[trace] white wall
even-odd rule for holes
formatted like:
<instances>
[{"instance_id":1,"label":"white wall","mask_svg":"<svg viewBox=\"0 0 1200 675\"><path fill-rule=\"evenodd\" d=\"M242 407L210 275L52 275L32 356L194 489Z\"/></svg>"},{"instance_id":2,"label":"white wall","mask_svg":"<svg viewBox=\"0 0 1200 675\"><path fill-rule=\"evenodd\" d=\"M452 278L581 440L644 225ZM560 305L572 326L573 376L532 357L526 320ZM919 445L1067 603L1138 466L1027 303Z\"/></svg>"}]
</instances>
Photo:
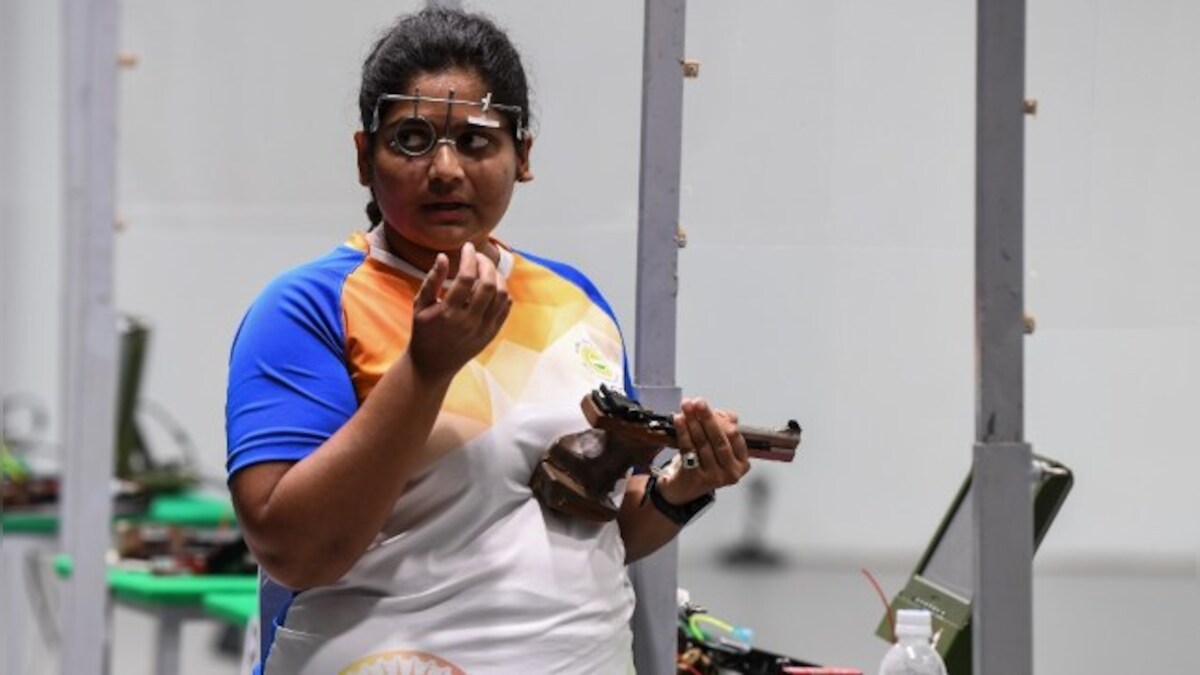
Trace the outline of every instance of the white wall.
<instances>
[{"instance_id":1,"label":"white wall","mask_svg":"<svg viewBox=\"0 0 1200 675\"><path fill-rule=\"evenodd\" d=\"M690 14L689 51L708 67L688 91L684 217L693 245L684 257L680 365L684 384L770 421L797 414L808 426L805 457L799 466L774 468L778 506L770 531L810 557L827 548L840 557L922 546L969 463L974 401L972 351L974 7L960 2L887 3L865 0L833 3L759 3L755 12L729 3L694 3ZM1078 472L1077 487L1039 558L1077 564L1163 562L1194 568L1195 543L1187 524L1196 504L1190 480L1198 465L1186 424L1200 398L1190 386L1200 374L1196 353L1200 308L1195 197L1197 142L1183 121L1200 112L1193 72L1200 59L1185 30L1200 18L1196 5L1182 2L1121 2L1030 3L1028 89L1042 111L1027 124L1027 306L1040 325L1027 348L1027 436L1036 451L1060 459ZM698 528L716 541L741 515L727 510ZM686 548L703 547L694 534Z\"/></svg>"},{"instance_id":2,"label":"white wall","mask_svg":"<svg viewBox=\"0 0 1200 675\"><path fill-rule=\"evenodd\" d=\"M1200 178L1200 143L1190 125L1200 111L1200 87L1195 82L1200 53L1189 31L1200 23L1200 5L1178 0L1143 3L1073 1L1037 8L1031 16L1030 91L1043 102L1038 117L1028 125L1029 309L1039 317L1041 327L1028 348L1028 432L1036 447L1060 456L1078 470L1077 490L1046 548L1051 551L1102 551L1109 555L1159 554L1177 556L1195 568L1195 547L1186 525L1198 513L1193 477L1200 465L1191 423L1199 402L1200 367L1200 235L1196 186Z\"/></svg>"},{"instance_id":3,"label":"white wall","mask_svg":"<svg viewBox=\"0 0 1200 675\"><path fill-rule=\"evenodd\" d=\"M62 296L62 148L61 11L57 2L0 2L0 233L0 395L20 394L23 400L39 404L50 413L60 407ZM22 414L12 418L19 431L33 430L30 415ZM47 429L47 442L57 440L57 429Z\"/></svg>"},{"instance_id":4,"label":"white wall","mask_svg":"<svg viewBox=\"0 0 1200 675\"><path fill-rule=\"evenodd\" d=\"M807 427L801 458L792 466L759 466L775 487L769 534L805 559L914 560L968 467L973 433L973 275L974 5L953 0L689 2L688 55L702 61L701 77L686 84L682 220L690 241L681 261L679 373L685 392L706 394L756 424L796 417ZM1076 489L1039 556L1042 562L1194 566L1196 446L1187 424L1197 404L1200 280L1197 270L1196 182L1197 50L1189 32L1200 20L1200 5L1182 0L1072 0L1029 7L1029 90L1041 109L1027 124L1028 306L1040 325L1027 348L1027 431L1034 450L1064 461L1079 474ZM296 3L126 1L122 43L141 57L140 67L122 74L119 205L129 228L117 239L117 307L150 318L156 327L145 393L174 412L195 439L208 472L222 474L223 392L228 345L241 314L260 286L280 270L324 252L364 223L352 152L357 72L366 46L393 15L419 2ZM603 287L631 335L633 322L642 3L474 2L508 26L529 62L540 121L532 184L523 185L499 234L520 247L577 263ZM0 149L5 150L3 391L33 391L57 409L59 245L56 41L54 3L4 2ZM685 538L684 557L699 557L734 538L743 499L732 492Z\"/></svg>"}]
</instances>

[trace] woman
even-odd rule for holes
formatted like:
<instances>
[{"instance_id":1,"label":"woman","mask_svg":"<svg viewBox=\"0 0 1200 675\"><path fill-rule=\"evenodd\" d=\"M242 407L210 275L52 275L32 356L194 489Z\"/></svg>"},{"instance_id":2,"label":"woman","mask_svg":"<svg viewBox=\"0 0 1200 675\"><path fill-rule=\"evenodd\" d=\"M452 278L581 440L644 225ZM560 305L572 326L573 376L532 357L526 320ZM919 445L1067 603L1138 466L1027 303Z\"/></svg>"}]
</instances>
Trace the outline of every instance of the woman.
<instances>
[{"instance_id":1,"label":"woman","mask_svg":"<svg viewBox=\"0 0 1200 675\"><path fill-rule=\"evenodd\" d=\"M630 390L621 338L611 311L591 282L570 267L513 250L492 236L510 201L515 183L531 180L528 91L519 56L503 32L485 18L452 10L430 9L401 18L375 46L364 65L359 101L363 129L355 134L360 182L370 190L370 232L358 233L326 256L281 275L259 296L243 320L232 350L227 409L229 483L245 537L268 576L296 592L277 619L274 640L265 659L266 673L390 672L424 664L430 673L622 673L632 671L630 619L634 600L624 566L667 543L714 489L734 483L748 470L747 449L731 417L698 400L685 402L677 420L680 451L696 453L700 466L651 481L639 475L625 481L618 519L600 525L543 509L527 487L538 460L555 439L588 428L578 401L601 384Z\"/></svg>"}]
</instances>

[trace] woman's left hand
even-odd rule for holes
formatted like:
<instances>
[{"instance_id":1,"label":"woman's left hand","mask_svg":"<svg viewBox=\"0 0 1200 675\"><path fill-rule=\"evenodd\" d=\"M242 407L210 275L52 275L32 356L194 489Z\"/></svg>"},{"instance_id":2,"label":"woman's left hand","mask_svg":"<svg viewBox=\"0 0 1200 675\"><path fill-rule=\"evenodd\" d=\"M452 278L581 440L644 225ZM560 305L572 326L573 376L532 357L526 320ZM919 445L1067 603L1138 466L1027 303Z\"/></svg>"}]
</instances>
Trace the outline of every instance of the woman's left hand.
<instances>
[{"instance_id":1,"label":"woman's left hand","mask_svg":"<svg viewBox=\"0 0 1200 675\"><path fill-rule=\"evenodd\" d=\"M712 409L705 399L684 399L680 412L674 416L679 454L695 453L698 465L690 469L681 464L673 474L661 478L659 484L660 493L671 504L682 505L719 488L737 483L750 469L749 454L743 437L737 430L737 414L730 412Z\"/></svg>"}]
</instances>

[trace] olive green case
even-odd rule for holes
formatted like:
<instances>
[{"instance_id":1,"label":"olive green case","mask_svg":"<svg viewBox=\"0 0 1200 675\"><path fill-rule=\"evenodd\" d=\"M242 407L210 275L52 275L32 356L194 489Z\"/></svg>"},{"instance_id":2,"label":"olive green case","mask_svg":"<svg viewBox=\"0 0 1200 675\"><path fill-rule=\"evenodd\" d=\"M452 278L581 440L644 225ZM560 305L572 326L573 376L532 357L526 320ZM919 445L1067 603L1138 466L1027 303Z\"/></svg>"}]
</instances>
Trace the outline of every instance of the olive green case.
<instances>
[{"instance_id":1,"label":"olive green case","mask_svg":"<svg viewBox=\"0 0 1200 675\"><path fill-rule=\"evenodd\" d=\"M891 612L901 609L926 609L932 613L937 649L946 664L949 675L972 675L971 623L972 615L973 564L972 505L970 498L971 477L969 472L906 585L891 602ZM1068 468L1050 458L1034 455L1033 462L1037 470L1034 492L1034 551L1039 546L1073 485L1073 474ZM876 635L890 642L892 638L889 617L884 616L876 631Z\"/></svg>"}]
</instances>

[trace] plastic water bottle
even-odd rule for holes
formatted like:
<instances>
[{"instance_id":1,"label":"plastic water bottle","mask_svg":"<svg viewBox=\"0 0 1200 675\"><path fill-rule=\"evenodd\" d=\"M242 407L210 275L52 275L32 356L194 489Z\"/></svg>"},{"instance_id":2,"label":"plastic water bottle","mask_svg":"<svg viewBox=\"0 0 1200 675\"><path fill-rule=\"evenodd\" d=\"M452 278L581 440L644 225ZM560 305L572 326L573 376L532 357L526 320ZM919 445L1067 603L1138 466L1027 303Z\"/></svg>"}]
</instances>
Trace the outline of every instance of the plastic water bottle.
<instances>
[{"instance_id":1,"label":"plastic water bottle","mask_svg":"<svg viewBox=\"0 0 1200 675\"><path fill-rule=\"evenodd\" d=\"M940 656L931 644L932 628L932 618L927 610L901 610L896 611L895 624L895 631L898 642L889 649L879 668L879 675L947 675L946 668Z\"/></svg>"}]
</instances>

